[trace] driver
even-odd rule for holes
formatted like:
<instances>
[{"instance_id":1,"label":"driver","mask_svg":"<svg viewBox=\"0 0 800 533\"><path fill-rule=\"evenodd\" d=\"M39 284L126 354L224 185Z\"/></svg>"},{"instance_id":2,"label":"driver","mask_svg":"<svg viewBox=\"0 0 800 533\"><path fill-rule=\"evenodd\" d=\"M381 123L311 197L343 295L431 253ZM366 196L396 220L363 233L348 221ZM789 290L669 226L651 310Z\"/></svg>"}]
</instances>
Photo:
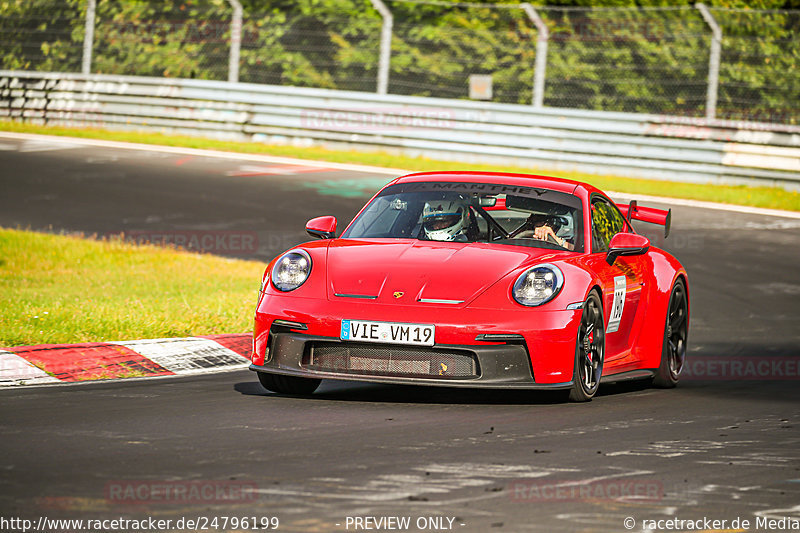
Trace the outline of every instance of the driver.
<instances>
[{"instance_id":1,"label":"driver","mask_svg":"<svg viewBox=\"0 0 800 533\"><path fill-rule=\"evenodd\" d=\"M452 200L430 201L425 203L422 213L423 217L422 221L425 234L427 239L435 241L451 241L468 242L467 232L469 220L469 206L462 198Z\"/></svg>"}]
</instances>

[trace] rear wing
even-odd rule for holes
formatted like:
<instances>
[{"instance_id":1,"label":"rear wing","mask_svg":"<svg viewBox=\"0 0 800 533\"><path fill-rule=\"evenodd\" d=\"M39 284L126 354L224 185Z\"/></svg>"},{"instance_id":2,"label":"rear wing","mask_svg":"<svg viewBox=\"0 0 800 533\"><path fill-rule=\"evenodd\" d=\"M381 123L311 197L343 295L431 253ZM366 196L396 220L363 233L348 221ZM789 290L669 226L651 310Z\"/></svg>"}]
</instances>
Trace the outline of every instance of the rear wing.
<instances>
[{"instance_id":1,"label":"rear wing","mask_svg":"<svg viewBox=\"0 0 800 533\"><path fill-rule=\"evenodd\" d=\"M638 206L637 201L633 199L628 205L624 204L616 204L619 209L629 222L635 220L661 225L665 226L665 239L669 235L671 224L671 209L666 211L660 209Z\"/></svg>"}]
</instances>

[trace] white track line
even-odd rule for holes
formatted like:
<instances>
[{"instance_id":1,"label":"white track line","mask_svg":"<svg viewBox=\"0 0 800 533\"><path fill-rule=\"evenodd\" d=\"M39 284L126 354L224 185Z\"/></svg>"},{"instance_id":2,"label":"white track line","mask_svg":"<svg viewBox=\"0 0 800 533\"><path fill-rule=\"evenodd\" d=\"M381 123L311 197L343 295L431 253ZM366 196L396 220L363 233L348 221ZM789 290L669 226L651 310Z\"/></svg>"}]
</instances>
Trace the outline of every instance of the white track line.
<instances>
[{"instance_id":1,"label":"white track line","mask_svg":"<svg viewBox=\"0 0 800 533\"><path fill-rule=\"evenodd\" d=\"M122 378L97 379L81 381L63 381L53 378L56 381L38 382L24 382L25 389L48 387L77 387L107 384L113 383L114 384L158 380L167 380L179 378L194 377L239 371L248 369L245 367L236 367L228 366L213 369L209 369L201 373L166 374L164 375L150 375L138 377ZM0 391L17 388L17 385L0 382Z\"/></svg>"},{"instance_id":2,"label":"white track line","mask_svg":"<svg viewBox=\"0 0 800 533\"><path fill-rule=\"evenodd\" d=\"M37 140L51 142L57 142L109 148L146 151L182 155L188 155L226 159L282 164L309 166L334 170L340 170L371 173L399 176L409 172L405 170L371 166L347 164L255 154L249 154L211 150L133 143L46 135L4 132L0 132L0 138L20 140Z\"/></svg>"},{"instance_id":3,"label":"white track line","mask_svg":"<svg viewBox=\"0 0 800 533\"><path fill-rule=\"evenodd\" d=\"M0 138L20 140L38 140L109 148L146 151L234 160L309 166L329 169L398 176L409 174L408 170L393 168L338 163L263 155L177 147L132 143L60 136L6 132L0 131ZM611 196L634 199L651 202L670 204L676 206L692 207L766 216L800 219L800 212L760 208L677 198L632 194L606 191Z\"/></svg>"},{"instance_id":4,"label":"white track line","mask_svg":"<svg viewBox=\"0 0 800 533\"><path fill-rule=\"evenodd\" d=\"M642 195L618 192L611 192L607 191L607 195L622 199L634 199L640 201L669 204L673 206L680 206L736 212L738 213L790 218L795 219L800 219L800 212L770 209L710 202L695 200L664 197Z\"/></svg>"}]
</instances>

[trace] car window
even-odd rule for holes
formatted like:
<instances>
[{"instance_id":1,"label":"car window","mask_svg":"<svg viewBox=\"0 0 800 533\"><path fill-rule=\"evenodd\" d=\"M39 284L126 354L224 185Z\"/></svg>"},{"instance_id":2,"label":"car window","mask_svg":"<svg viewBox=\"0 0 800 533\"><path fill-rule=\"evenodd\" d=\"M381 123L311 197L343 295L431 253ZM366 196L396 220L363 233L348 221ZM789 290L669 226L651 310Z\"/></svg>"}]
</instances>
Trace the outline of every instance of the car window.
<instances>
[{"instance_id":1,"label":"car window","mask_svg":"<svg viewBox=\"0 0 800 533\"><path fill-rule=\"evenodd\" d=\"M488 183L434 182L412 182L388 186L368 205L343 234L342 238L400 238L436 241L471 242L491 242L501 244L537 247L583 252L583 217L580 199L574 195L558 191L515 185ZM536 236L536 229L546 227L542 235Z\"/></svg>"},{"instance_id":2,"label":"car window","mask_svg":"<svg viewBox=\"0 0 800 533\"><path fill-rule=\"evenodd\" d=\"M592 252L604 252L608 250L609 243L614 235L624 230L625 226L625 221L620 212L606 200L600 197L598 197L592 200Z\"/></svg>"},{"instance_id":3,"label":"car window","mask_svg":"<svg viewBox=\"0 0 800 533\"><path fill-rule=\"evenodd\" d=\"M390 233L392 227L396 222L402 211L390 205L392 198L377 198L373 204L361 215L360 222L364 231L374 235L385 235Z\"/></svg>"}]
</instances>

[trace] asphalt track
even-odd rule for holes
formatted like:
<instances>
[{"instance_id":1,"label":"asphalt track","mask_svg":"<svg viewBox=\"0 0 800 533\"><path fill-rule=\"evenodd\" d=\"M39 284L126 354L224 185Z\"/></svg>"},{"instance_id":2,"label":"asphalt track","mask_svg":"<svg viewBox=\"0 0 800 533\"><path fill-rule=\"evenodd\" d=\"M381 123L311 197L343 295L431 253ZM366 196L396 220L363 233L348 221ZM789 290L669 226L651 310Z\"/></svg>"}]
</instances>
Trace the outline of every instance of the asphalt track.
<instances>
[{"instance_id":1,"label":"asphalt track","mask_svg":"<svg viewBox=\"0 0 800 533\"><path fill-rule=\"evenodd\" d=\"M624 518L636 519L634 530L643 532L644 520L709 518L729 521L719 529L731 528L735 518L748 519L754 532L756 517L800 517L800 417L797 361L800 357L800 220L676 206L672 234L665 242L653 228L643 228L654 242L675 254L688 267L692 305L690 352L693 373L674 390L653 390L636 383L605 386L590 404L562 404L549 394L393 387L336 382L325 383L311 399L268 394L248 371L189 377L62 385L0 391L0 517L75 517L79 518L237 516L280 517L280 531L348 531L347 517L409 516L413 532L420 517L450 517L456 531L625 531ZM304 239L303 223L315 215L334 214L344 225L388 175L148 152L0 139L0 226L55 231L152 236L216 235L211 252L263 261ZM187 482L254 488L254 499L169 502L143 498L133 503L112 496L113 487ZM723 369L728 362L769 363L767 372L740 380ZM235 247L236 236L256 234L256 247Z\"/></svg>"}]
</instances>

